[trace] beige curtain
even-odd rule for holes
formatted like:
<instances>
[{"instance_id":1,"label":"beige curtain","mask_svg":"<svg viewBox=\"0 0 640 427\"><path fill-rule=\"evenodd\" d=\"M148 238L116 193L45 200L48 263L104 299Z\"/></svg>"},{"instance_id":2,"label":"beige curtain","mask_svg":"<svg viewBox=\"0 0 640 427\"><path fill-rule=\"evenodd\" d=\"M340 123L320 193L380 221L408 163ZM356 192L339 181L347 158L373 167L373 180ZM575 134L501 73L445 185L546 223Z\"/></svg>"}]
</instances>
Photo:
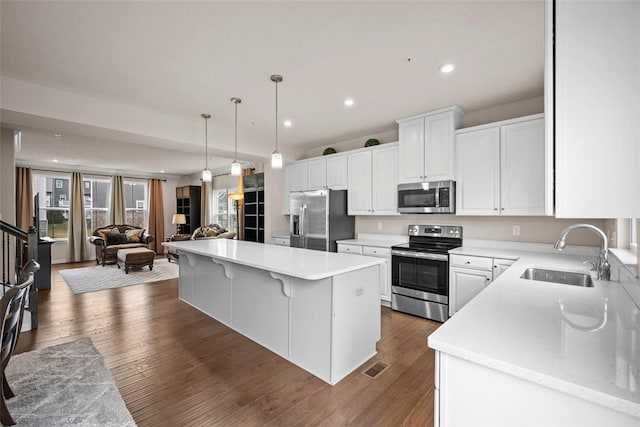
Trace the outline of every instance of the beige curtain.
<instances>
[{"instance_id":1,"label":"beige curtain","mask_svg":"<svg viewBox=\"0 0 640 427\"><path fill-rule=\"evenodd\" d=\"M71 262L78 262L84 260L88 245L84 205L84 191L82 173L73 171L71 179L71 206L69 216L68 230L69 246L69 258Z\"/></svg>"},{"instance_id":2,"label":"beige curtain","mask_svg":"<svg viewBox=\"0 0 640 427\"><path fill-rule=\"evenodd\" d=\"M121 224L126 224L125 209L124 185L122 176L112 176L111 183L110 218L110 224L122 225Z\"/></svg>"},{"instance_id":3,"label":"beige curtain","mask_svg":"<svg viewBox=\"0 0 640 427\"><path fill-rule=\"evenodd\" d=\"M154 250L157 253L163 253L164 249L162 243L164 240L164 208L163 201L162 180L158 179L149 179L149 210L148 233L154 236L155 240L150 245L150 249Z\"/></svg>"},{"instance_id":4,"label":"beige curtain","mask_svg":"<svg viewBox=\"0 0 640 427\"><path fill-rule=\"evenodd\" d=\"M213 222L210 214L211 202L212 183L208 183L203 181L201 189L201 224L198 224L198 226L203 226L211 224Z\"/></svg>"},{"instance_id":5,"label":"beige curtain","mask_svg":"<svg viewBox=\"0 0 640 427\"><path fill-rule=\"evenodd\" d=\"M24 231L28 231L29 227L33 224L33 192L31 170L30 168L18 167L16 169L16 219L16 226Z\"/></svg>"}]
</instances>

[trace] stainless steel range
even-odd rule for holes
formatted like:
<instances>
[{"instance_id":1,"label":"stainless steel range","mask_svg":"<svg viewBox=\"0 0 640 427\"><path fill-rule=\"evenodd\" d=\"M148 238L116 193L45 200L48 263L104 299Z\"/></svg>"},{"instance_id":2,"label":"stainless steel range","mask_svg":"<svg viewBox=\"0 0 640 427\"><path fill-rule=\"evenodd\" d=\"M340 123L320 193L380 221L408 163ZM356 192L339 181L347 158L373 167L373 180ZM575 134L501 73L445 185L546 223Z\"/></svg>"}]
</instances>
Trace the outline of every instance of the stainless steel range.
<instances>
[{"instance_id":1,"label":"stainless steel range","mask_svg":"<svg viewBox=\"0 0 640 427\"><path fill-rule=\"evenodd\" d=\"M430 225L410 225L408 228L409 242L404 244L392 246L392 309L433 320L444 322L448 317L449 283L449 259L448 250L462 246L462 227L458 226Z\"/></svg>"}]
</instances>

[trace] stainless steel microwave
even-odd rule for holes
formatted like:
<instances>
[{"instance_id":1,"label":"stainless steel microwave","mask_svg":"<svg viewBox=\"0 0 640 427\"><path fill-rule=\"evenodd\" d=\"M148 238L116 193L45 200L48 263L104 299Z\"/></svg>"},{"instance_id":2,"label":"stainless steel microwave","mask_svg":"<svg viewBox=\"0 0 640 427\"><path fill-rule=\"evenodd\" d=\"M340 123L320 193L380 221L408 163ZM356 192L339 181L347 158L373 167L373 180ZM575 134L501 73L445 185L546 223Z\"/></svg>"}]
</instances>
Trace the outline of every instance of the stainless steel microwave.
<instances>
[{"instance_id":1,"label":"stainless steel microwave","mask_svg":"<svg viewBox=\"0 0 640 427\"><path fill-rule=\"evenodd\" d=\"M455 181L448 181L437 181L420 183L402 184L398 184L398 213L455 213Z\"/></svg>"}]
</instances>

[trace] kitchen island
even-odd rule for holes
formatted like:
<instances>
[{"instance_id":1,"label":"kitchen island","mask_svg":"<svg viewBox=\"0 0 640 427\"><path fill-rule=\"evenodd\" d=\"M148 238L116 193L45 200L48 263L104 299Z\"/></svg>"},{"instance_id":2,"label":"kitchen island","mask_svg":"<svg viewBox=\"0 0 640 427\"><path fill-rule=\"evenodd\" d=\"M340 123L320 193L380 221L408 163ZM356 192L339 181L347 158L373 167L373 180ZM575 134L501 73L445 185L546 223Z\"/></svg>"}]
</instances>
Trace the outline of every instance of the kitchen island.
<instances>
[{"instance_id":1,"label":"kitchen island","mask_svg":"<svg viewBox=\"0 0 640 427\"><path fill-rule=\"evenodd\" d=\"M611 258L615 281L594 280L594 287L587 288L521 278L526 268L535 267L556 270L589 272L583 261L594 257L564 254L461 247L453 250L452 254L509 258L518 260L437 330L428 337L428 345L436 351L435 404L437 425L490 425L494 426L535 425L564 425L587 426L640 425L640 311L626 290L627 286L639 286L633 274Z\"/></svg>"},{"instance_id":2,"label":"kitchen island","mask_svg":"<svg viewBox=\"0 0 640 427\"><path fill-rule=\"evenodd\" d=\"M333 253L226 239L207 239L178 242L164 242L163 245L176 250L179 255L179 298L183 301L332 385L336 383L376 354L376 344L380 338L379 269L384 260L356 255Z\"/></svg>"}]
</instances>

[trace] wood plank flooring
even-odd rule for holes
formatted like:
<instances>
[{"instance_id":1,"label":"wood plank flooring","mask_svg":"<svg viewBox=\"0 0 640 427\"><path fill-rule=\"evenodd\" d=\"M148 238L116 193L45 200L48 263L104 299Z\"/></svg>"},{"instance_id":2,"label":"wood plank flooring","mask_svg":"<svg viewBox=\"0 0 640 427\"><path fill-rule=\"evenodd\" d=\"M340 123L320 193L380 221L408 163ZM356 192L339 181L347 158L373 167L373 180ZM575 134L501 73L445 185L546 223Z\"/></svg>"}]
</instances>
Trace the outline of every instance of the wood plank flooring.
<instances>
[{"instance_id":1,"label":"wood plank flooring","mask_svg":"<svg viewBox=\"0 0 640 427\"><path fill-rule=\"evenodd\" d=\"M77 295L72 294L58 272L62 269L96 265L92 263L52 265L52 289L40 292L40 329L22 334L16 351L23 352L89 336L104 356L132 416L140 426L331 426L342 425L365 426L420 426L433 425L434 352L426 346L426 337L441 324L382 308L382 336L376 356L333 387L178 300L178 283L175 279ZM379 360L391 365L375 379L368 378L363 372Z\"/></svg>"}]
</instances>

